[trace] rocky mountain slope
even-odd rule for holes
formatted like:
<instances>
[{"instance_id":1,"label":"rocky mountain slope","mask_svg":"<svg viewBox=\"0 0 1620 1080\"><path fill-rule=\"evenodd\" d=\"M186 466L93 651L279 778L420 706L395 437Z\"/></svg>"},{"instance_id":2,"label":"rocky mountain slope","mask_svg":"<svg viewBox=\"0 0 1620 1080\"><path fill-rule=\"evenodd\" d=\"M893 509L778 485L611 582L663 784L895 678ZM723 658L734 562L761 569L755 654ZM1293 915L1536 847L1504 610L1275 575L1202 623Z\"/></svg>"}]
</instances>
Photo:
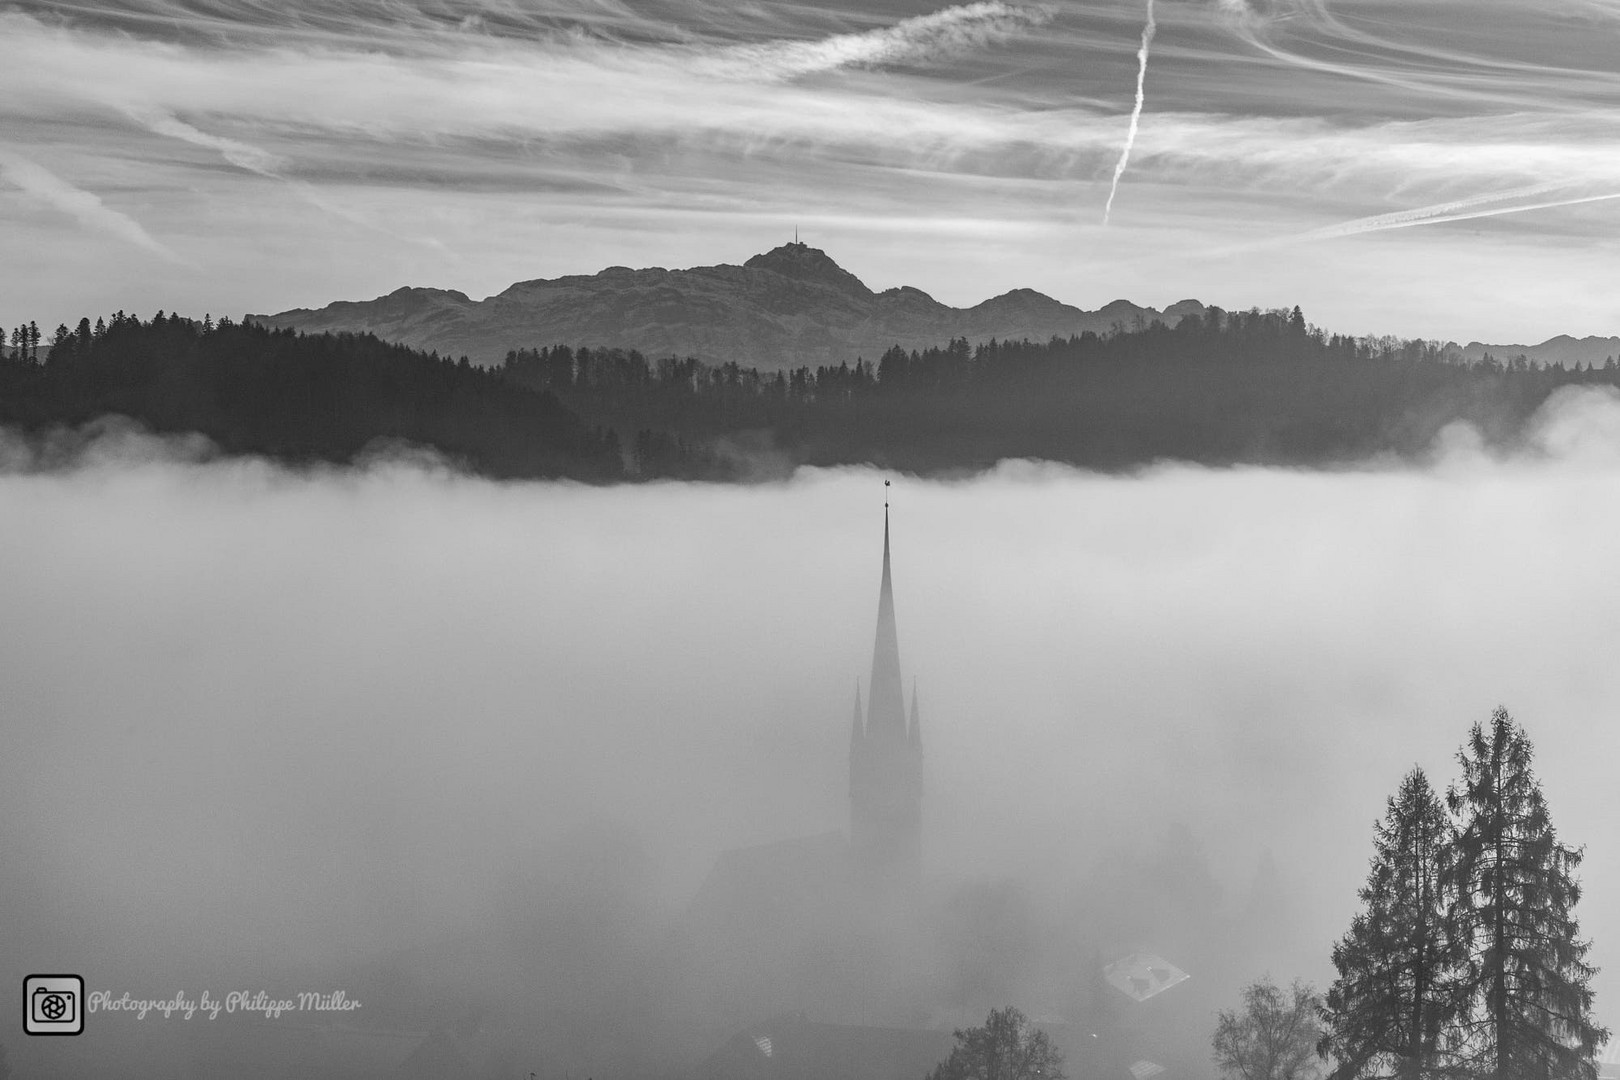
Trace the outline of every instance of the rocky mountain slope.
<instances>
[{"instance_id":1,"label":"rocky mountain slope","mask_svg":"<svg viewBox=\"0 0 1620 1080\"><path fill-rule=\"evenodd\" d=\"M299 309L245 318L274 327L289 327L313 333L345 330L374 333L383 339L488 364L498 363L510 349L558 344L634 348L651 357L694 356L716 364L731 361L768 370L874 359L895 343L910 349L944 344L952 338L1045 340L1158 318L1173 323L1204 305L1184 300L1161 311L1117 300L1096 311L1084 311L1029 289L1016 289L966 309L951 307L910 286L875 292L817 248L794 242L755 256L741 266L725 264L681 270L610 268L596 274L520 282L480 302L454 290L406 287L372 301L338 302L316 310Z\"/></svg>"}]
</instances>

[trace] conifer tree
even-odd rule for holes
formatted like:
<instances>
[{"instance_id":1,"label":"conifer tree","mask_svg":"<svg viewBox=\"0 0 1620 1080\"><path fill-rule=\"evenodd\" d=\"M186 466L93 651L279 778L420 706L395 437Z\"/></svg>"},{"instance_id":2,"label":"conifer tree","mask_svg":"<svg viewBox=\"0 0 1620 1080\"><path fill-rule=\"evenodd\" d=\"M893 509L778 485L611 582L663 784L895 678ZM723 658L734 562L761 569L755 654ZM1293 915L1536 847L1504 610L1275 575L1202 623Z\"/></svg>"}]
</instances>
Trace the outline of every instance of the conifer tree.
<instances>
[{"instance_id":1,"label":"conifer tree","mask_svg":"<svg viewBox=\"0 0 1620 1080\"><path fill-rule=\"evenodd\" d=\"M1441 884L1451 837L1451 825L1444 806L1421 768L1413 768L1387 803L1385 819L1375 824L1374 855L1368 879L1359 894L1364 907L1354 918L1349 931L1332 951L1338 977L1328 990L1323 1017L1326 1030L1318 1049L1339 1063L1329 1080L1429 1080L1444 1065L1445 1041L1458 1015L1457 983L1463 957Z\"/></svg>"},{"instance_id":2,"label":"conifer tree","mask_svg":"<svg viewBox=\"0 0 1620 1080\"><path fill-rule=\"evenodd\" d=\"M1471 1073L1486 1080L1596 1080L1595 1054L1609 1034L1592 1020L1590 981L1596 970L1584 961L1590 943L1581 940L1573 911L1582 893L1574 876L1584 852L1559 843L1539 784L1531 769L1532 745L1508 712L1499 706L1487 727L1476 724L1458 755L1463 779L1448 791L1447 803L1459 822L1454 855L1445 875L1454 915L1467 954L1463 986L1471 1005L1461 1027Z\"/></svg>"}]
</instances>

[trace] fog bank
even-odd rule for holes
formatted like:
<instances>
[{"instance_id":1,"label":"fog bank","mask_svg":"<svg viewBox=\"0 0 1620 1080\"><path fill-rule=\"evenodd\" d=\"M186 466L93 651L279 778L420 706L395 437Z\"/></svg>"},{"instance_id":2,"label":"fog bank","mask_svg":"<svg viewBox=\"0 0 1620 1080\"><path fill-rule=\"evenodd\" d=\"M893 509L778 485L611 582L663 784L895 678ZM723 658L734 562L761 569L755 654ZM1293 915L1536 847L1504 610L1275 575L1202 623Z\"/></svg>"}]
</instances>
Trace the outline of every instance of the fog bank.
<instances>
[{"instance_id":1,"label":"fog bank","mask_svg":"<svg viewBox=\"0 0 1620 1080\"><path fill-rule=\"evenodd\" d=\"M885 489L873 470L811 471L765 486L495 484L415 459L304 473L126 433L42 460L8 435L0 491L0 936L10 943L0 980L59 969L130 989L254 985L292 971L356 969L441 943L511 935L554 908L607 897L653 938L674 923L722 849L846 827L850 696L871 663ZM924 859L937 878L1012 877L1042 903L1066 905L1112 849L1148 850L1179 823L1202 845L1227 905L1242 903L1268 851L1290 912L1282 977L1328 978L1330 942L1347 927L1384 800L1414 762L1443 788L1467 728L1503 702L1528 729L1560 837L1587 848L1581 923L1595 943L1599 1018L1620 1022L1620 668L1610 660L1620 639L1620 401L1579 392L1551 402L1530 456L1492 459L1464 431L1449 431L1426 469L1380 465L1332 473L1164 466L1117 478L1022 462L955 483L893 478L893 559L902 666L920 689L926 768ZM106 1021L101 1042L160 1030Z\"/></svg>"}]
</instances>

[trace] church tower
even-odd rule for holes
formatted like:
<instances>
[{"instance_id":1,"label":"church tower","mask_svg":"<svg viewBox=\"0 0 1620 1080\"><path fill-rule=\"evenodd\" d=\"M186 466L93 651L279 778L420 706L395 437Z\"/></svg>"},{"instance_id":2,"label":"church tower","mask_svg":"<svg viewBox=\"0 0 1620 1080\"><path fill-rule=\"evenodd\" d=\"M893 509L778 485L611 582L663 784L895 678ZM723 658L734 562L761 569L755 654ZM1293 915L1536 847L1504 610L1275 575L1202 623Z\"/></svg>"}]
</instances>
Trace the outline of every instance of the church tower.
<instances>
[{"instance_id":1,"label":"church tower","mask_svg":"<svg viewBox=\"0 0 1620 1080\"><path fill-rule=\"evenodd\" d=\"M850 750L851 848L860 871L874 878L914 876L919 868L921 840L922 760L919 708L914 686L908 721L901 675L891 573L888 512L886 504L882 572L872 666L864 718L857 684Z\"/></svg>"}]
</instances>

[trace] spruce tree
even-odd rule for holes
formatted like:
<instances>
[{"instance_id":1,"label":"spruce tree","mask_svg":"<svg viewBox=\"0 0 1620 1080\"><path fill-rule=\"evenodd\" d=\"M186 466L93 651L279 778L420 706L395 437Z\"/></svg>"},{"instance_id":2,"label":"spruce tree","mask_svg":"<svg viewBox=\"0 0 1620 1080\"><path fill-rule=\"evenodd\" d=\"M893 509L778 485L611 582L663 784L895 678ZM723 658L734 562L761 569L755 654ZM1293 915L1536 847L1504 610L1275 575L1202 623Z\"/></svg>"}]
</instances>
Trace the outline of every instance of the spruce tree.
<instances>
[{"instance_id":1,"label":"spruce tree","mask_svg":"<svg viewBox=\"0 0 1620 1080\"><path fill-rule=\"evenodd\" d=\"M1441 883L1451 837L1451 824L1444 807L1421 768L1413 768L1387 803L1385 818L1375 824L1374 854L1368 878L1359 895L1364 906L1331 956L1339 975L1327 993L1323 1017L1326 1030L1318 1049L1338 1062L1330 1080L1368 1080L1372 1078L1426 1080L1442 1069L1446 1037L1458 1015L1457 976L1463 959Z\"/></svg>"},{"instance_id":2,"label":"spruce tree","mask_svg":"<svg viewBox=\"0 0 1620 1080\"><path fill-rule=\"evenodd\" d=\"M1461 1026L1472 1074L1491 1080L1596 1080L1595 1054L1609 1034L1592 1020L1590 981L1596 970L1584 961L1590 944L1581 940L1573 912L1582 892L1574 876L1584 852L1559 843L1539 784L1531 769L1532 744L1504 708L1497 708L1488 727L1476 724L1458 756L1463 778L1448 791L1447 803L1459 822L1454 851L1446 876L1453 914L1467 952L1463 986L1471 1004Z\"/></svg>"}]
</instances>

